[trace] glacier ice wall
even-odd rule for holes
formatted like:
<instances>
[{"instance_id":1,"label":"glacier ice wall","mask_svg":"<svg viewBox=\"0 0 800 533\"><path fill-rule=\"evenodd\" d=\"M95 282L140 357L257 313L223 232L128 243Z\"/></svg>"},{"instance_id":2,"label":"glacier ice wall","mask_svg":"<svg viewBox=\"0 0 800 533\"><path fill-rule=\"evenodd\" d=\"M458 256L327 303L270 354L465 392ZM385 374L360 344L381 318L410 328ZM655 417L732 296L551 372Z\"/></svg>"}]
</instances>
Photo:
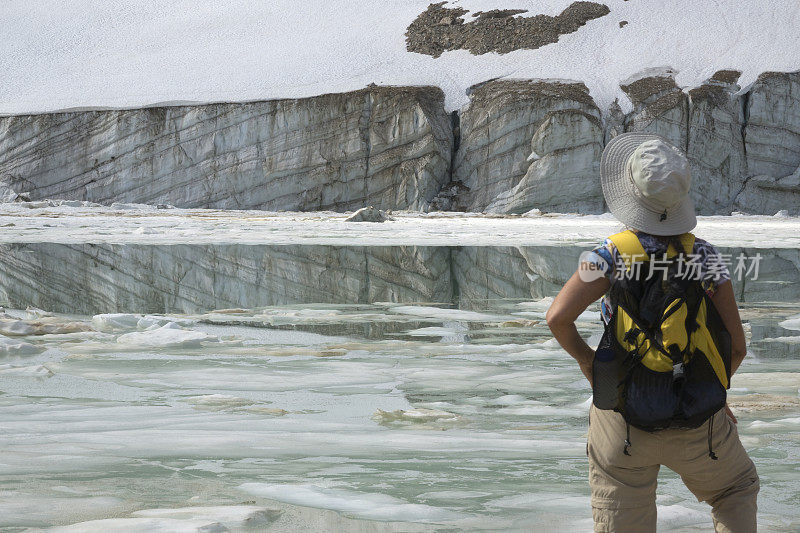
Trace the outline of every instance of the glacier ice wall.
<instances>
[{"instance_id":1,"label":"glacier ice wall","mask_svg":"<svg viewBox=\"0 0 800 533\"><path fill-rule=\"evenodd\" d=\"M582 82L496 79L471 87L469 103L453 115L445 112L442 91L434 87L380 87L300 99L153 107L123 110L89 110L0 117L0 183L4 198L87 200L100 203L127 202L213 208L312 211L318 210L351 211L369 204L384 209L431 210L445 205L454 210L517 213L526 211L600 213L605 209L599 182L599 159L606 141L625 130L658 133L686 151L694 174L692 194L700 214L729 214L735 210L753 214L800 213L800 73L764 73L744 92L737 83L739 71L720 70L697 88L679 88L671 70L646 71L620 85L633 106L626 114L617 103L601 111Z\"/></svg>"},{"instance_id":2,"label":"glacier ice wall","mask_svg":"<svg viewBox=\"0 0 800 533\"><path fill-rule=\"evenodd\" d=\"M16 191L27 192L32 199L57 198L101 203L124 202L232 209L302 210L354 210L367 204L386 209L425 209L446 180L453 146L450 118L444 111L442 90L430 87L370 87L364 90L302 99L160 107L122 110L94 110L0 117L0 177Z\"/></svg>"}]
</instances>

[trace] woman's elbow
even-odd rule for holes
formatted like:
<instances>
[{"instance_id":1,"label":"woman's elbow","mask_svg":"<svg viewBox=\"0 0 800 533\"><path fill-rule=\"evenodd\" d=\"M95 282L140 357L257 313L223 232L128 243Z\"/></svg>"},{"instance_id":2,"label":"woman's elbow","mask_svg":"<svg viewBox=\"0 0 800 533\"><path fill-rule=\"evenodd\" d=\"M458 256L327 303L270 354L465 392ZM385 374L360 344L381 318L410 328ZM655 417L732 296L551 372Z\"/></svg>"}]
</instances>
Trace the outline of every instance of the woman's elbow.
<instances>
[{"instance_id":1,"label":"woman's elbow","mask_svg":"<svg viewBox=\"0 0 800 533\"><path fill-rule=\"evenodd\" d=\"M568 325L571 321L564 313L557 310L555 310L551 307L546 313L545 319L548 326L552 332L559 330Z\"/></svg>"}]
</instances>

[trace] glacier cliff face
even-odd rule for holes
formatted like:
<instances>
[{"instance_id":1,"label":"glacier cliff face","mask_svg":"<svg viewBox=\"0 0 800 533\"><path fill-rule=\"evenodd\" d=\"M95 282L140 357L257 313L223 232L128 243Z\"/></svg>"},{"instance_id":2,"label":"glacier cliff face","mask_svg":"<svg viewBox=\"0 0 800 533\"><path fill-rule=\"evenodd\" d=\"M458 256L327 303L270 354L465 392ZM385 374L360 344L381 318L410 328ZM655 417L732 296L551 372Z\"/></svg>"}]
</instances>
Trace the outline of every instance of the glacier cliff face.
<instances>
[{"instance_id":1,"label":"glacier cliff face","mask_svg":"<svg viewBox=\"0 0 800 533\"><path fill-rule=\"evenodd\" d=\"M469 210L509 213L519 213L535 208L560 211L569 208L591 213L602 212L602 201L598 177L603 134L600 122L600 112L583 84L522 80L497 80L473 87L470 103L461 111L460 146L456 154L452 178L470 188L467 204Z\"/></svg>"},{"instance_id":2,"label":"glacier cliff face","mask_svg":"<svg viewBox=\"0 0 800 533\"><path fill-rule=\"evenodd\" d=\"M182 207L250 208L280 210L354 210L367 204L386 209L425 209L447 178L452 146L450 120L443 108L443 93L437 88L370 87L360 91L302 99L97 111L84 111L0 117L0 176L15 192L28 192L31 199L58 198L104 203L123 202L176 205Z\"/></svg>"},{"instance_id":3,"label":"glacier cliff face","mask_svg":"<svg viewBox=\"0 0 800 533\"><path fill-rule=\"evenodd\" d=\"M535 80L493 80L472 87L469 104L451 116L443 108L443 93L437 88L369 87L365 90L301 99L101 111L84 111L0 117L0 183L4 198L12 199L25 192L31 199L60 198L104 203L129 202L196 207L309 211L322 210L347 211L370 205L383 209L429 210L442 208L495 213L522 213L535 208L547 212L601 213L605 209L599 182L599 159L606 141L625 131L642 131L660 134L687 152L694 178L692 193L699 214L800 212L800 73L764 73L745 93L740 90L737 71L720 70L700 86L687 91L677 85L672 70L649 71L620 84L633 106L627 114L616 104L601 112L583 83Z\"/></svg>"},{"instance_id":4,"label":"glacier cliff face","mask_svg":"<svg viewBox=\"0 0 800 533\"><path fill-rule=\"evenodd\" d=\"M454 178L472 189L467 204L471 210L512 213L538 208L544 211L594 213L604 210L599 182L599 162L604 144L614 136L630 130L659 134L688 153L694 179L691 193L699 214L729 214L735 210L755 214L772 214L784 209L793 215L800 214L800 100L800 73L764 73L749 90L741 94L737 71L720 70L700 86L685 92L675 83L673 71L648 72L620 85L634 106L627 115L615 104L602 115L581 84L499 80L476 86L470 103L461 113L461 138L453 172Z\"/></svg>"}]
</instances>

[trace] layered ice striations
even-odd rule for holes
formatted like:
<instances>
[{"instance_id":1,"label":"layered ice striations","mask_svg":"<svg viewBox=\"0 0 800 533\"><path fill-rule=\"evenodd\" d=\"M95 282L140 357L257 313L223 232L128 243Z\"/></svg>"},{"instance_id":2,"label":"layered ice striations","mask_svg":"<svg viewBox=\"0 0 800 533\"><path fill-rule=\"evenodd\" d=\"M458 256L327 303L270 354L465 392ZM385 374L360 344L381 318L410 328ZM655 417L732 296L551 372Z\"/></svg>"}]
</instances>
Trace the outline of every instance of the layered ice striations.
<instances>
[{"instance_id":1,"label":"layered ice striations","mask_svg":"<svg viewBox=\"0 0 800 533\"><path fill-rule=\"evenodd\" d=\"M302 210L353 210L370 204L383 209L425 209L447 178L453 140L440 89L431 87L370 87L365 90L300 99L96 111L80 111L0 117L0 176L12 193L27 192L31 199L55 198L103 203L124 202L233 209Z\"/></svg>"},{"instance_id":2,"label":"layered ice striations","mask_svg":"<svg viewBox=\"0 0 800 533\"><path fill-rule=\"evenodd\" d=\"M496 80L473 87L470 102L461 112L460 146L455 158L453 178L470 188L468 210L507 213L520 213L536 208L549 211L568 211L590 213L603 212L599 178L599 157L602 151L603 133L599 111L584 84L525 80Z\"/></svg>"}]
</instances>

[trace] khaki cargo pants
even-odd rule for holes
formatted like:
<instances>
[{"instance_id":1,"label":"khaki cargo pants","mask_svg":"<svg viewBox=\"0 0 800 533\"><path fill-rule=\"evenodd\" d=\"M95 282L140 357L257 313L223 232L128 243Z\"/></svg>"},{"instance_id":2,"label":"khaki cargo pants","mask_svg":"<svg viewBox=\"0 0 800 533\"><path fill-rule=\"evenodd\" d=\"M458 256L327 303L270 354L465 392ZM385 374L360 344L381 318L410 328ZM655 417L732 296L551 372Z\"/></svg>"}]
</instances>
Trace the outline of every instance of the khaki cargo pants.
<instances>
[{"instance_id":1,"label":"khaki cargo pants","mask_svg":"<svg viewBox=\"0 0 800 533\"><path fill-rule=\"evenodd\" d=\"M718 460L710 458L708 444L709 422L696 429L671 429L650 433L630 427L630 455L625 455L626 425L621 415L613 411L601 410L591 405L587 448L592 509L596 532L639 533L656 532L656 487L659 468L663 465L678 473L687 487L699 500L709 503L716 532L747 533L756 531L757 494L760 488L758 475L754 465L741 444L735 424L728 417L722 409L713 416L712 448Z\"/></svg>"}]
</instances>

